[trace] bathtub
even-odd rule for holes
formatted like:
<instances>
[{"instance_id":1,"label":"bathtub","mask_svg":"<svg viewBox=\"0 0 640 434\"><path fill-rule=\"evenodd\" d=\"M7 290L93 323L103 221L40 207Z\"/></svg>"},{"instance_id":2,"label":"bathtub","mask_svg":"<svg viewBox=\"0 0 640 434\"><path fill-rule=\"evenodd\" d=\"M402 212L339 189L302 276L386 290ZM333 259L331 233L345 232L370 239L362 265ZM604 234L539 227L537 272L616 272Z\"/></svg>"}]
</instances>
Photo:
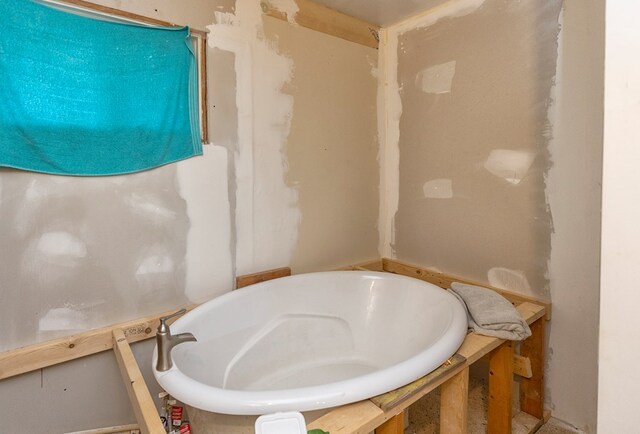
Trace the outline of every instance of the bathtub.
<instances>
[{"instance_id":1,"label":"bathtub","mask_svg":"<svg viewBox=\"0 0 640 434\"><path fill-rule=\"evenodd\" d=\"M205 303L176 321L171 327L172 333L192 332L199 341L178 345L172 351L173 367L164 373L155 370L156 352L153 357L154 375L161 386L174 397L193 408L217 414L253 416L283 411L306 412L334 407L372 397L410 383L437 368L459 348L466 334L467 320L464 309L454 296L434 285L412 278L386 273L346 271L302 274L261 283L237 290Z\"/></svg>"}]
</instances>

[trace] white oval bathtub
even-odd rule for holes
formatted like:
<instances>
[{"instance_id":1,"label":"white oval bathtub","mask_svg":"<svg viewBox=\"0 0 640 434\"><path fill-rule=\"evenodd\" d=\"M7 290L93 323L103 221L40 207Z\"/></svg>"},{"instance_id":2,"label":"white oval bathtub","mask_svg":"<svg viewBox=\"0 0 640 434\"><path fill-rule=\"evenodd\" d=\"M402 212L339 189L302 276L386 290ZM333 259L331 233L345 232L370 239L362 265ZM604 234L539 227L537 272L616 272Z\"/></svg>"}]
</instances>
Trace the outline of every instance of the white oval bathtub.
<instances>
[{"instance_id":1,"label":"white oval bathtub","mask_svg":"<svg viewBox=\"0 0 640 434\"><path fill-rule=\"evenodd\" d=\"M265 282L231 292L200 306L176 321L171 327L172 333L192 332L199 342L181 344L172 350L174 366L166 372L154 372L156 379L163 388L177 399L193 407L211 412L235 415L257 415L283 411L306 411L333 407L365 399L408 384L435 369L457 350L465 337L467 326L466 312L455 297L438 287L416 279L386 273L345 271L304 274ZM158 356L154 352L153 367Z\"/></svg>"}]
</instances>

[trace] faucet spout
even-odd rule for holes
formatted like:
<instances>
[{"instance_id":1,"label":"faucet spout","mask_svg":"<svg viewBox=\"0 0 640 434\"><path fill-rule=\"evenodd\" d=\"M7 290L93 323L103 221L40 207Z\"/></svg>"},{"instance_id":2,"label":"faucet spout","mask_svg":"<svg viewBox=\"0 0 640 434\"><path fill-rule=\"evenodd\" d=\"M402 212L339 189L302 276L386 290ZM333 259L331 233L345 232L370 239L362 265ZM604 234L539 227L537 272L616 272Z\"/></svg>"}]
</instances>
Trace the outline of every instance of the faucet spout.
<instances>
[{"instance_id":1,"label":"faucet spout","mask_svg":"<svg viewBox=\"0 0 640 434\"><path fill-rule=\"evenodd\" d=\"M193 334L189 333L183 333L175 335L172 335L169 327L166 323L167 320L176 316L184 314L186 311L184 309L166 317L160 318L160 326L159 326L156 334L157 348L157 356L156 371L163 372L169 370L173 365L171 357L171 351L175 346L185 342L196 342L197 340Z\"/></svg>"}]
</instances>

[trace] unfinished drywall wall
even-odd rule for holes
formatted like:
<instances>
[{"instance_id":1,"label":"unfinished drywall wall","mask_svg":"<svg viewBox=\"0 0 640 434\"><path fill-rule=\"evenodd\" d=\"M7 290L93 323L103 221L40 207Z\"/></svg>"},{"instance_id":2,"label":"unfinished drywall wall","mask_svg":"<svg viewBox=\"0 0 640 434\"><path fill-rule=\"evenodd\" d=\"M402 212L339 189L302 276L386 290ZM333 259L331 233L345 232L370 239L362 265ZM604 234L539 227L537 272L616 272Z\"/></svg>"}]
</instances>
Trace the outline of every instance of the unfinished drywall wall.
<instances>
[{"instance_id":1,"label":"unfinished drywall wall","mask_svg":"<svg viewBox=\"0 0 640 434\"><path fill-rule=\"evenodd\" d=\"M604 71L604 1L565 0L563 9L554 100L550 110L553 138L548 146L552 165L548 173L546 190L554 228L551 239L551 252L549 264L549 278L553 308L553 319L548 325L548 358L546 376L547 393L546 402L555 417L570 423L586 433L596 433L597 396L600 247L601 195Z\"/></svg>"},{"instance_id":2,"label":"unfinished drywall wall","mask_svg":"<svg viewBox=\"0 0 640 434\"><path fill-rule=\"evenodd\" d=\"M294 73L291 81L283 90L295 98L291 129L285 152L289 163L287 182L298 190L301 215L297 244L291 263L295 273L333 268L377 257L378 164L377 159L378 146L376 130L377 50L348 42L299 27L287 28L288 23L267 17L265 21L265 35L276 43L280 52L294 59Z\"/></svg>"},{"instance_id":3,"label":"unfinished drywall wall","mask_svg":"<svg viewBox=\"0 0 640 434\"><path fill-rule=\"evenodd\" d=\"M209 147L205 157L133 175L101 178L79 178L43 175L7 169L0 171L3 188L0 200L0 238L3 248L0 254L0 273L3 277L2 294L3 303L0 325L4 331L0 340L0 349L4 350L71 334L205 300L229 288L231 273L228 250L228 209L226 195L226 154ZM206 206L203 196L220 205L214 209ZM219 186L223 194L216 197L216 190L206 188ZM205 222L212 219L220 224L211 226Z\"/></svg>"},{"instance_id":4,"label":"unfinished drywall wall","mask_svg":"<svg viewBox=\"0 0 640 434\"><path fill-rule=\"evenodd\" d=\"M548 146L549 136L548 108L555 71L561 0L541 3L533 1L509 2L488 0L453 2L421 17L388 30L388 50L397 56L397 79L401 108L390 104L387 110L388 124L397 123L399 162L399 197L393 237L395 254L402 260L535 296L548 297L547 263L549 258L552 224L545 197L545 175L549 165ZM391 63L388 68L390 84L395 73Z\"/></svg>"}]
</instances>

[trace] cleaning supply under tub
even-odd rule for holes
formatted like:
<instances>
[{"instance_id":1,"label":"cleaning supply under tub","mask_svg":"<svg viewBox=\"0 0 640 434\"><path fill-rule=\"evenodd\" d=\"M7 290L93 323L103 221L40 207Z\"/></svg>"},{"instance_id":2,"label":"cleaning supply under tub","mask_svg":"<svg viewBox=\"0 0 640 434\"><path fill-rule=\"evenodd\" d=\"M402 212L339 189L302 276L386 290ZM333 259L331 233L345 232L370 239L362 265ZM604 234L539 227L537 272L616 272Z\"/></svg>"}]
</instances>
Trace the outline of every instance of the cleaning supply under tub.
<instances>
[{"instance_id":1,"label":"cleaning supply under tub","mask_svg":"<svg viewBox=\"0 0 640 434\"><path fill-rule=\"evenodd\" d=\"M472 285L454 282L449 291L459 299L468 311L469 328L478 334L501 338L501 339L519 341L531 336L531 330L520 314L509 301L499 294L489 289Z\"/></svg>"}]
</instances>

